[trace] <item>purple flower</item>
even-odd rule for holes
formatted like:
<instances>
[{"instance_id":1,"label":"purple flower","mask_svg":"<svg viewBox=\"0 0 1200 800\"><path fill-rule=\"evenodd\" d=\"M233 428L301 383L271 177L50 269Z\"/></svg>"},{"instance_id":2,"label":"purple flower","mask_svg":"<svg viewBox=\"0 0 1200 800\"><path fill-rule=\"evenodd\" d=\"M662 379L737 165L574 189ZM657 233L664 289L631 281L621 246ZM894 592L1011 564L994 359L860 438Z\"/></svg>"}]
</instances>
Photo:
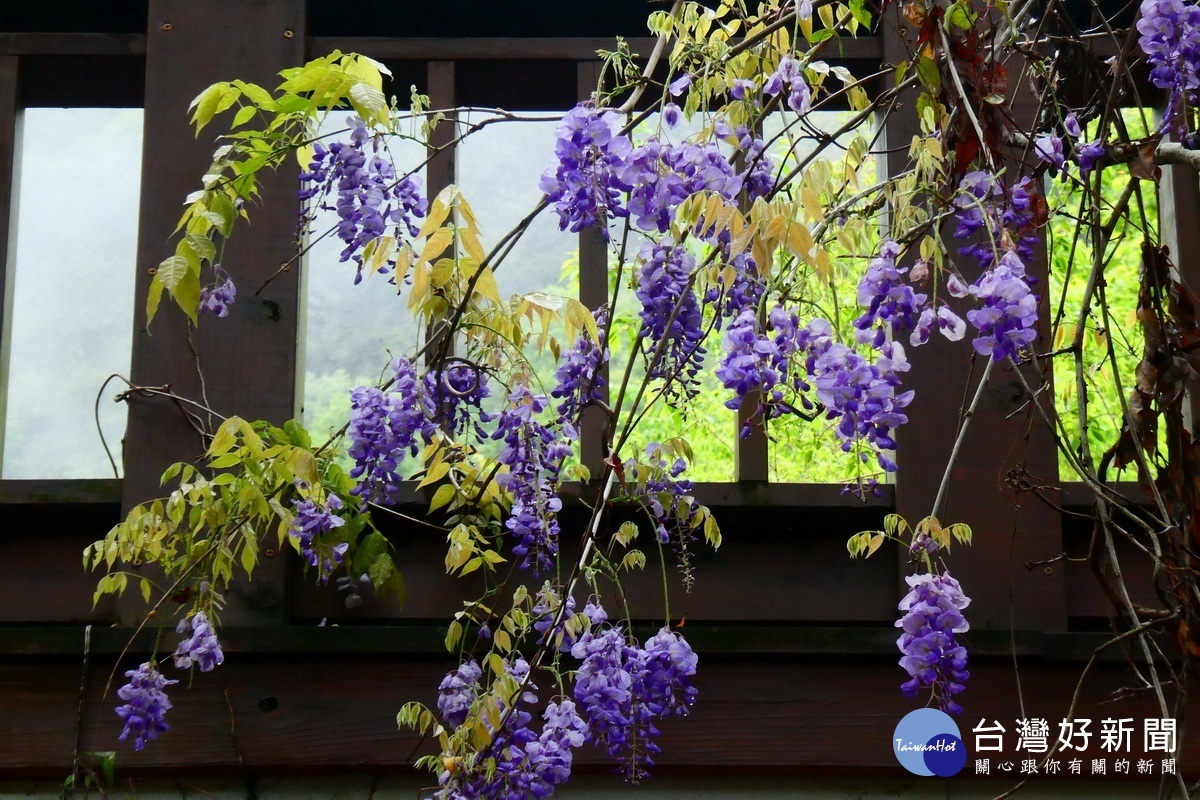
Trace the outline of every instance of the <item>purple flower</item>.
<instances>
[{"instance_id":1,"label":"purple flower","mask_svg":"<svg viewBox=\"0 0 1200 800\"><path fill-rule=\"evenodd\" d=\"M593 342L587 331L581 332L573 347L563 354L555 374L556 387L551 391L551 396L563 400L556 409L561 418L573 427L578 428L583 411L590 403L602 401L606 382L602 373L609 360L610 355L605 343L605 330L607 319L607 309L602 309L595 314L599 342Z\"/></svg>"},{"instance_id":2,"label":"purple flower","mask_svg":"<svg viewBox=\"0 0 1200 800\"><path fill-rule=\"evenodd\" d=\"M796 114L805 114L811 109L811 91L804 78L799 63L790 56L784 56L775 72L771 74L763 88L764 94L775 97L786 89L788 93L787 104Z\"/></svg>"},{"instance_id":3,"label":"purple flower","mask_svg":"<svg viewBox=\"0 0 1200 800\"><path fill-rule=\"evenodd\" d=\"M1008 357L1016 359L1019 349L1030 344L1037 338L1037 299L1030 289L1023 264L1015 252L1009 251L994 268L984 273L969 291L982 303L982 307L967 312L967 319L981 334L973 341L974 350L983 355L989 355L998 360Z\"/></svg>"},{"instance_id":4,"label":"purple flower","mask_svg":"<svg viewBox=\"0 0 1200 800\"><path fill-rule=\"evenodd\" d=\"M913 327L922 307L927 299L927 295L915 292L902 276L908 269L897 266L896 259L900 252L900 245L888 238L880 248L879 255L871 261L858 286L858 304L867 309L854 323L855 327L865 332L876 325L875 341L877 346L884 341L887 326L896 332Z\"/></svg>"},{"instance_id":5,"label":"purple flower","mask_svg":"<svg viewBox=\"0 0 1200 800\"><path fill-rule=\"evenodd\" d=\"M372 133L360 117L352 115L346 119L350 129L349 141L332 143L327 147L319 142L314 145L314 157L308 172L300 175L302 187L299 196L301 200L315 199L315 206L324 210L335 210L339 218L336 234L346 246L341 253L339 261L353 260L358 266L355 283L362 281L362 250L371 241L388 233L389 227L398 240L404 233L415 238L419 230L414 220L424 216L428 203L421 193L417 178L410 176L398 179L382 135ZM328 199L337 187L337 203L331 207ZM303 218L311 222L311 209Z\"/></svg>"},{"instance_id":6,"label":"purple flower","mask_svg":"<svg viewBox=\"0 0 1200 800\"><path fill-rule=\"evenodd\" d=\"M436 429L428 418L427 409L420 398L420 385L414 365L406 358L398 358L391 362L395 380L390 390L386 392L377 387L359 387L351 392L352 406L347 436L350 442L347 454L357 462L349 475L360 482L351 492L365 502L393 503L392 496L400 485L399 465L408 454L415 456L422 441L429 442Z\"/></svg>"},{"instance_id":7,"label":"purple flower","mask_svg":"<svg viewBox=\"0 0 1200 800\"><path fill-rule=\"evenodd\" d=\"M1054 134L1041 134L1034 141L1034 152L1041 160L1050 166L1052 174L1058 175L1065 162L1062 138Z\"/></svg>"},{"instance_id":8,"label":"purple flower","mask_svg":"<svg viewBox=\"0 0 1200 800\"><path fill-rule=\"evenodd\" d=\"M662 114L662 120L668 127L673 128L680 122L681 110L675 103L668 103L663 107Z\"/></svg>"},{"instance_id":9,"label":"purple flower","mask_svg":"<svg viewBox=\"0 0 1200 800\"><path fill-rule=\"evenodd\" d=\"M690 74L685 73L670 83L669 90L670 97L678 97L689 89L692 83L692 78Z\"/></svg>"},{"instance_id":10,"label":"purple flower","mask_svg":"<svg viewBox=\"0 0 1200 800\"><path fill-rule=\"evenodd\" d=\"M1083 144L1078 150L1077 154L1081 175L1085 178L1095 167L1096 162L1105 155L1106 149L1101 138L1092 142Z\"/></svg>"},{"instance_id":11,"label":"purple flower","mask_svg":"<svg viewBox=\"0 0 1200 800\"><path fill-rule=\"evenodd\" d=\"M652 757L661 750L652 739L659 734L653 719L671 714L686 715L695 701L696 689L690 684L698 666L696 656L682 636L665 627L647 641L645 647L630 645L621 629L608 628L598 632L586 632L572 649L572 654L583 661L576 675L575 698L582 709L592 739L620 762L619 771L632 783L645 776L647 767L653 764Z\"/></svg>"},{"instance_id":12,"label":"purple flower","mask_svg":"<svg viewBox=\"0 0 1200 800\"><path fill-rule=\"evenodd\" d=\"M328 580L328 575L342 562L349 545L343 541L332 546L320 540L320 536L344 525L345 520L334 512L342 510L343 504L337 495L328 493L325 507L320 507L310 498L292 500L295 512L289 531L290 536L294 539L301 555L310 566L318 568L323 582Z\"/></svg>"},{"instance_id":13,"label":"purple flower","mask_svg":"<svg viewBox=\"0 0 1200 800\"><path fill-rule=\"evenodd\" d=\"M955 634L969 631L969 625L961 613L971 602L962 592L959 583L948 574L943 575L929 574L909 576L905 579L911 589L899 605L899 610L907 613L894 626L904 629L896 644L903 654L899 662L912 678L900 686L905 696L914 696L922 687L932 687L934 698L942 710L951 713L960 713L962 708L950 698L962 692L968 679L966 649L956 642Z\"/></svg>"},{"instance_id":14,"label":"purple flower","mask_svg":"<svg viewBox=\"0 0 1200 800\"><path fill-rule=\"evenodd\" d=\"M566 113L557 131L556 152L558 163L541 176L540 188L555 205L562 230L580 231L584 228L598 225L607 233L607 221L615 217L626 217L628 212L621 203L621 195L632 187L620 178L632 149L629 137L619 133L622 118L616 113L581 105Z\"/></svg>"},{"instance_id":15,"label":"purple flower","mask_svg":"<svg viewBox=\"0 0 1200 800\"><path fill-rule=\"evenodd\" d=\"M1074 139L1078 139L1082 137L1082 129L1074 111L1067 114L1064 120L1064 128L1067 134Z\"/></svg>"},{"instance_id":16,"label":"purple flower","mask_svg":"<svg viewBox=\"0 0 1200 800\"><path fill-rule=\"evenodd\" d=\"M1195 107L1200 83L1200 6L1185 0L1143 0L1140 7L1141 16L1136 25L1139 35L1139 43L1151 68L1150 79L1155 86L1169 91L1169 98L1163 119L1163 127L1178 127L1177 118L1185 100L1188 106Z\"/></svg>"},{"instance_id":17,"label":"purple flower","mask_svg":"<svg viewBox=\"0 0 1200 800\"><path fill-rule=\"evenodd\" d=\"M559 526L557 516L563 505L556 492L556 486L563 462L572 452L567 440L578 438L574 428L566 424L561 435L540 423L536 417L549 405L544 395L532 395L526 386L518 385L509 395L509 407L500 413L497 429L491 438L504 442L505 446L497 460L509 470L500 474L496 480L513 495L510 515L504 524L518 540L512 551L521 558L520 567L538 570L549 570L558 551Z\"/></svg>"},{"instance_id":18,"label":"purple flower","mask_svg":"<svg viewBox=\"0 0 1200 800\"><path fill-rule=\"evenodd\" d=\"M479 692L479 681L482 677L482 668L472 659L461 664L453 671L447 674L438 687L437 707L446 726L452 728L460 726L466 721L467 715Z\"/></svg>"},{"instance_id":19,"label":"purple flower","mask_svg":"<svg viewBox=\"0 0 1200 800\"><path fill-rule=\"evenodd\" d=\"M140 751L144 748L146 741L155 739L169 728L164 718L166 712L172 705L164 690L166 686L174 684L179 681L165 679L151 662L144 662L137 669L125 672L130 681L118 690L118 697L126 702L115 710L117 714L126 725L118 738L124 742L132 733L134 740L134 749Z\"/></svg>"},{"instance_id":20,"label":"purple flower","mask_svg":"<svg viewBox=\"0 0 1200 800\"><path fill-rule=\"evenodd\" d=\"M754 80L744 79L735 79L730 90L730 95L733 100L745 100L748 93L752 95L757 89L757 85Z\"/></svg>"},{"instance_id":21,"label":"purple flower","mask_svg":"<svg viewBox=\"0 0 1200 800\"><path fill-rule=\"evenodd\" d=\"M446 433L462 435L472 429L479 442L488 437L481 424L495 420L495 415L484 411L482 407L484 400L491 396L486 375L483 371L470 364L464 362L433 366L423 379L422 388L422 400L429 417Z\"/></svg>"},{"instance_id":22,"label":"purple flower","mask_svg":"<svg viewBox=\"0 0 1200 800\"><path fill-rule=\"evenodd\" d=\"M223 652L214 630L204 611L198 611L190 619L186 618L180 621L176 632L183 633L190 630L191 635L181 641L173 655L175 666L181 669L189 669L195 664L203 672L209 672L224 661Z\"/></svg>"},{"instance_id":23,"label":"purple flower","mask_svg":"<svg viewBox=\"0 0 1200 800\"><path fill-rule=\"evenodd\" d=\"M662 355L648 371L647 378L673 380L669 390L678 391L685 397L693 396L699 389L699 374L706 352L702 344L704 332L701 308L691 283L691 275L695 268L695 258L681 245L655 244L647 241L640 256L644 261L637 274L636 296L642 304L640 336L646 340L645 351L652 354L662 344Z\"/></svg>"},{"instance_id":24,"label":"purple flower","mask_svg":"<svg viewBox=\"0 0 1200 800\"><path fill-rule=\"evenodd\" d=\"M236 286L228 274L223 270L219 264L213 264L215 278L214 285L202 287L200 294L199 309L200 313L214 314L219 318L225 318L229 312L229 307L236 301Z\"/></svg>"}]
</instances>

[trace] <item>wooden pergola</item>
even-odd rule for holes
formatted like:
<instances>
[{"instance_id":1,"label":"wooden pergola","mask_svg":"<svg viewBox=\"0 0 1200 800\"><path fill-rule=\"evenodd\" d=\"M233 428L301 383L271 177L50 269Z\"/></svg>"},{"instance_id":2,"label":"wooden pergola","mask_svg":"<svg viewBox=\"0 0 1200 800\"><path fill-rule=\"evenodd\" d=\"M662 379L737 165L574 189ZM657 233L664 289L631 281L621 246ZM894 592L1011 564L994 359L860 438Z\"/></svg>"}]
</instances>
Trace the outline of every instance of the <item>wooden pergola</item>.
<instances>
[{"instance_id":1,"label":"wooden pergola","mask_svg":"<svg viewBox=\"0 0 1200 800\"><path fill-rule=\"evenodd\" d=\"M0 480L0 774L62 779L80 753L117 749L122 772L232 775L337 771L405 771L421 743L395 725L395 713L406 700L433 701L439 680L452 664L442 645L446 621L459 606L461 589L444 574L440 536L396 521L390 530L410 593L405 607L371 601L348 611L333 592L307 584L290 552L273 555L225 613L225 665L175 690L170 732L138 754L118 742L115 686L102 698L118 655L133 641L117 672L136 666L153 645L151 632L133 636L143 610L137 602L91 605L95 578L80 567L80 554L132 505L159 494L158 480L168 463L196 458L202 445L167 399L130 399L123 480ZM27 3L1 12L0 51L0 270L9 246L15 135L23 108L40 105L143 107L145 124L137 276L131 379L141 386L169 385L182 396L199 392L181 313L163 312L148 335L142 300L177 220L182 199L197 186L214 146L207 131L197 139L184 113L190 100L211 82L239 77L273 87L277 71L334 49L366 53L392 67L399 95L415 82L439 109L471 105L563 110L589 94L599 65L595 51L625 33L634 52L648 54L643 2L587 4L489 2L357 4L349 21L326 0L152 0L102 17L93 4L72 0L48 10ZM939 340L912 354L910 424L900 430L897 480L866 504L829 485L768 483L767 441L760 433L738 443L736 475L727 483L702 485L699 494L722 522L724 546L700 560L697 592L681 599L689 639L700 656L699 701L691 717L665 725L659 767L696 774L903 774L891 751L891 731L915 702L900 695L894 622L907 568L907 554L851 562L844 541L894 510L912 520L927 515L953 442L961 399L977 376ZM946 518L973 526L975 545L953 550L952 569L972 595L971 674L961 726L999 719L1009 731L1020 710L1053 720L1064 718L1084 666L1109 635L1108 606L1087 564L1054 557L1084 555L1091 532L1089 493L1079 484L1059 483L1052 441L1023 406L1023 391L1009 368L996 369L957 465ZM213 406L225 413L280 422L295 416L301 285L295 268L195 336ZM294 254L295 207L268 201L229 246L245 286L259 285ZM1125 691L1131 676L1119 646L1104 651L1080 688L1082 717L1159 717L1149 697ZM1169 178L1160 220L1173 253L1200 253L1196 176L1182 173ZM879 34L844 42L827 54L859 71L904 57L893 20ZM607 288L605 242L587 234L580 236L581 300L594 308ZM896 170L916 129L912 114L894 114L882 139ZM635 615L653 625L657 577L630 586ZM448 147L428 165L429 194L454 180L454 150ZM264 195L294 197L297 174L293 164L265 182ZM1188 717L1181 766L1200 771L1200 745ZM1149 575L1125 576L1143 602L1155 603ZM1200 287L1200 259L1179 259L1184 281ZM579 530L583 507L568 502L563 531ZM588 431L584 459L598 463L598 432ZM422 515L427 500L415 490L405 513ZM579 758L603 772L601 753L586 750Z\"/></svg>"}]
</instances>

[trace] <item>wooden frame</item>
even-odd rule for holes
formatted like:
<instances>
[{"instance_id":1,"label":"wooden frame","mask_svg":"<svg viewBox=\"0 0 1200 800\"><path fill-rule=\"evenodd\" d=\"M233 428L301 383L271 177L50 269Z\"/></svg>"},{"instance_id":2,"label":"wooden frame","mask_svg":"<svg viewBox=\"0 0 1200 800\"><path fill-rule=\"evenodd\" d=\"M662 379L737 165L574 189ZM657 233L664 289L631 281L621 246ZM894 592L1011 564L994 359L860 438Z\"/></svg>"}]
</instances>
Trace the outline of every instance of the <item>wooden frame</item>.
<instances>
[{"instance_id":1,"label":"wooden frame","mask_svg":"<svg viewBox=\"0 0 1200 800\"><path fill-rule=\"evenodd\" d=\"M912 705L897 692L892 623L906 557L894 564L849 562L843 540L894 508L913 521L928 513L954 434L951 426L971 379L934 344L914 355L911 385L921 395L900 435L900 471L896 484L866 506L830 486L767 484L765 438L738 445L738 482L700 486L699 499L728 514L725 550L701 566L701 586L688 611L688 630L704 662L700 702L691 720L668 724L662 764L682 770L899 771L886 745L895 722ZM226 637L231 662L178 695L171 734L139 756L122 754L122 769L189 771L401 769L417 742L396 737L390 711L409 698L430 700L447 665L440 648L442 613L455 601L442 574L437 541L419 540L400 524L395 529L413 598L406 610L368 604L351 615L304 583L282 557L261 567L253 593L236 598ZM610 39L392 38L333 36L307 30L306 0L215 1L151 0L145 33L0 33L0 269L5 263L19 80L23 67L145 63L145 85L134 101L145 103L146 124L133 381L199 392L181 318L168 311L147 335L141 301L184 198L207 165L212 142L194 137L183 111L202 86L234 75L270 83L276 71L333 48L425 64L434 105L455 106L459 63L485 61L573 62L577 97L595 83L595 49ZM118 726L102 690L140 609L90 607L91 581L70 555L103 533L123 509L155 494L165 465L197 455L198 439L166 401L139 399L131 405L125 481L0 481L0 508L10 521L51 520L40 536L0 542L6 572L44 562L58 599L47 606L36 599L38 577L0 581L0 718L19 722L0 731L0 774L61 777L83 730L85 749L113 749ZM1075 568L1023 568L1073 546L1059 513L1003 485L1011 468L1058 487L1054 456L1045 439L1006 417L1014 410L1001 373L956 469L955 482L976 486L969 509L952 501L946 517L979 518L975 547L954 551L954 570L977 600L973 623L972 716L1013 717L1018 706L1011 675L1012 646L1024 664L1023 687L1046 717L1063 711L1065 687L1101 639L1072 629L1072 619L1103 619L1105 600L1084 588L1091 575ZM300 283L290 271L255 300L247 295L221 324L204 326L196 339L210 400L220 409L279 422L293 415ZM253 236L236 237L229 250L248 288L262 281L293 253L294 208L273 201L256 214ZM1180 249L1194 247L1198 201L1194 175L1169 185L1176 215L1162 222ZM585 233L580 240L581 299L591 307L604 301L606 256L600 237ZM867 62L900 58L896 35L847 41L844 57ZM1122 664L1110 662L1084 690L1089 710L1122 680ZM429 167L431 191L453 180L452 149ZM595 468L602 457L595 421L584 426L584 461ZM295 172L284 170L263 191L282 198L294 190ZM885 132L889 146L912 138L901 116ZM348 625L316 629L313 621L336 611ZM425 499L415 491L402 508L420 515ZM143 635L121 669L153 645ZM1187 764L1199 766L1196 737L1189 737ZM1006 450L1013 440L1027 443L1016 457Z\"/></svg>"}]
</instances>

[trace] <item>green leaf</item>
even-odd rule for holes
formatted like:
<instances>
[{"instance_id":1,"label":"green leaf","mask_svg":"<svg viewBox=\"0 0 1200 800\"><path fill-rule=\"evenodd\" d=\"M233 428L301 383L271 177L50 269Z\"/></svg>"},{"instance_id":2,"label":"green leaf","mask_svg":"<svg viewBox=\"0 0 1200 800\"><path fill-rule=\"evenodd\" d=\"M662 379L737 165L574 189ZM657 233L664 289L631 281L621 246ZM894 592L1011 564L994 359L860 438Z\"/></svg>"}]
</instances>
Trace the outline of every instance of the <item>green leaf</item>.
<instances>
[{"instance_id":1,"label":"green leaf","mask_svg":"<svg viewBox=\"0 0 1200 800\"><path fill-rule=\"evenodd\" d=\"M462 637L463 627L459 621L455 620L450 623L445 639L445 646L448 652L454 652L456 646Z\"/></svg>"},{"instance_id":2,"label":"green leaf","mask_svg":"<svg viewBox=\"0 0 1200 800\"><path fill-rule=\"evenodd\" d=\"M613 538L616 541L623 546L627 546L638 536L638 529L636 524L631 521L627 521L622 524Z\"/></svg>"},{"instance_id":3,"label":"green leaf","mask_svg":"<svg viewBox=\"0 0 1200 800\"><path fill-rule=\"evenodd\" d=\"M168 290L172 291L186 278L189 268L189 263L187 259L179 255L173 255L163 260L158 266L154 277L158 283Z\"/></svg>"},{"instance_id":4,"label":"green leaf","mask_svg":"<svg viewBox=\"0 0 1200 800\"><path fill-rule=\"evenodd\" d=\"M249 105L240 107L231 124L231 128L235 128L245 124L254 116L257 110L255 106Z\"/></svg>"},{"instance_id":5,"label":"green leaf","mask_svg":"<svg viewBox=\"0 0 1200 800\"><path fill-rule=\"evenodd\" d=\"M918 76L921 82L931 93L935 93L940 89L941 83L941 78L939 68L937 62L928 56L923 55L918 58L916 67Z\"/></svg>"},{"instance_id":6,"label":"green leaf","mask_svg":"<svg viewBox=\"0 0 1200 800\"><path fill-rule=\"evenodd\" d=\"M448 483L439 487L432 498L430 505L429 512L432 513L445 506L456 496L457 491L454 485Z\"/></svg>"},{"instance_id":7,"label":"green leaf","mask_svg":"<svg viewBox=\"0 0 1200 800\"><path fill-rule=\"evenodd\" d=\"M143 600L145 603L149 604L152 591L152 586L149 580L142 578L140 581L140 588Z\"/></svg>"}]
</instances>

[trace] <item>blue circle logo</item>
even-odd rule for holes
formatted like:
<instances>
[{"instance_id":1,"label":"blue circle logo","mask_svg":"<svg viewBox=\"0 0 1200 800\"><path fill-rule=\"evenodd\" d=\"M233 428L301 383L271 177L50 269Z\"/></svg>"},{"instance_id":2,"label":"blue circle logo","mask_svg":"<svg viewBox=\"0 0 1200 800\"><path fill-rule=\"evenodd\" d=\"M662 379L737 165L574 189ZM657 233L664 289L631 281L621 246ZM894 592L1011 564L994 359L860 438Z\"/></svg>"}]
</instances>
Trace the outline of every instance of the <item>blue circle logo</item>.
<instances>
[{"instance_id":1,"label":"blue circle logo","mask_svg":"<svg viewBox=\"0 0 1200 800\"><path fill-rule=\"evenodd\" d=\"M967 759L966 749L958 726L950 716L938 709L924 708L909 713L898 723L893 736L893 746L897 761L911 773L922 776L951 777L963 769Z\"/></svg>"}]
</instances>

